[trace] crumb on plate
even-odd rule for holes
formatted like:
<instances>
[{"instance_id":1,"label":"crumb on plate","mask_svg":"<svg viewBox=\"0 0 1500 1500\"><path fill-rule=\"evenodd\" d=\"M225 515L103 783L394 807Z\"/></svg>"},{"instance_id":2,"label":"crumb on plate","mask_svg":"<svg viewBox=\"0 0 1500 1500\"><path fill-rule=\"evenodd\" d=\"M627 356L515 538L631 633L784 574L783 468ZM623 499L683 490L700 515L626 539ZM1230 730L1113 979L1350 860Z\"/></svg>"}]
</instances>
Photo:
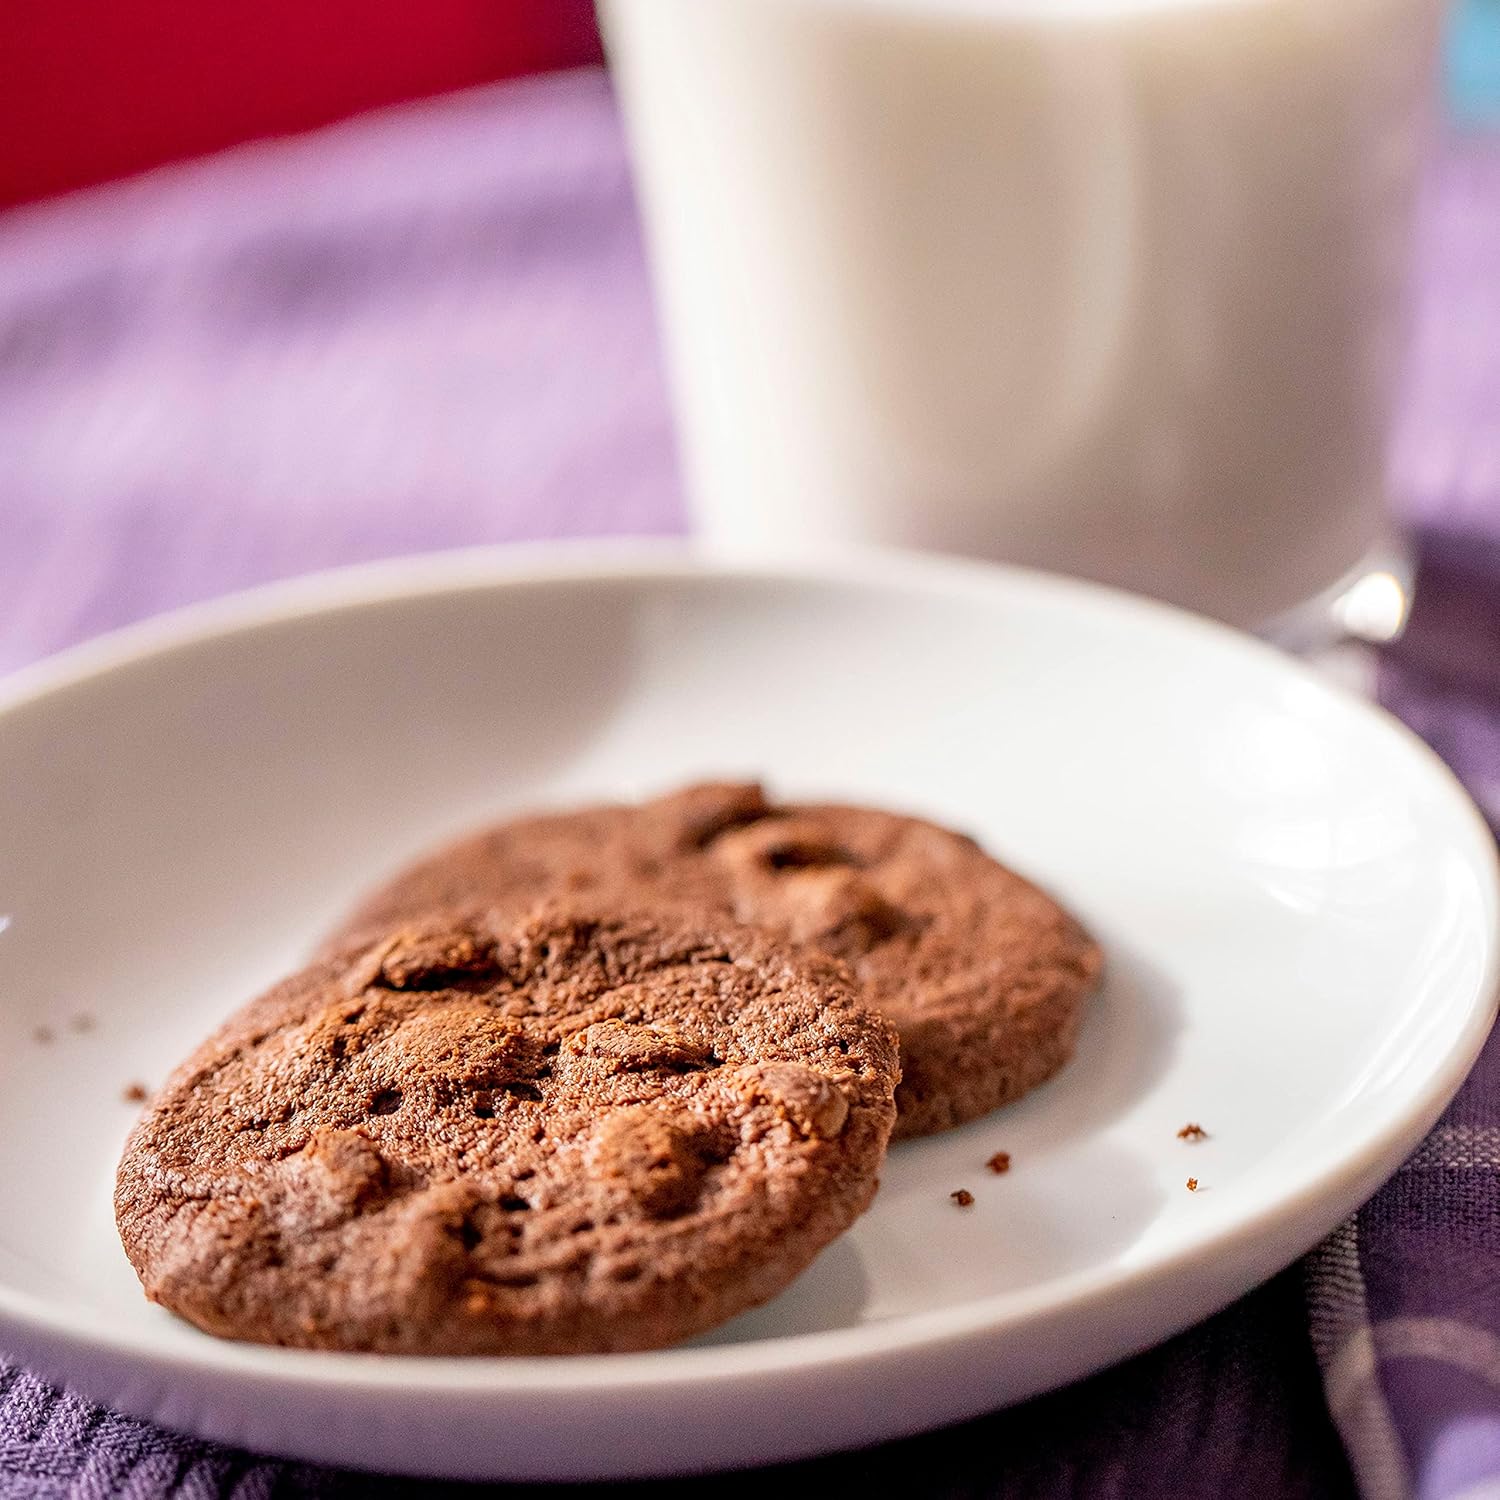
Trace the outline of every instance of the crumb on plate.
<instances>
[{"instance_id":1,"label":"crumb on plate","mask_svg":"<svg viewBox=\"0 0 1500 1500\"><path fill-rule=\"evenodd\" d=\"M1189 1177L1186 1181L1187 1191L1194 1192L1198 1191L1199 1183L1197 1177Z\"/></svg>"},{"instance_id":2,"label":"crumb on plate","mask_svg":"<svg viewBox=\"0 0 1500 1500\"><path fill-rule=\"evenodd\" d=\"M986 1163L988 1170L998 1175L1009 1171L1011 1166L1011 1157L1008 1152L1000 1151L990 1157Z\"/></svg>"},{"instance_id":3,"label":"crumb on plate","mask_svg":"<svg viewBox=\"0 0 1500 1500\"><path fill-rule=\"evenodd\" d=\"M951 1192L950 1197L957 1206L966 1208L972 1205L974 1201L974 1195L966 1189L961 1189Z\"/></svg>"},{"instance_id":4,"label":"crumb on plate","mask_svg":"<svg viewBox=\"0 0 1500 1500\"><path fill-rule=\"evenodd\" d=\"M149 1098L149 1092L145 1086L138 1082L131 1082L124 1087L121 1097L124 1102L131 1103L143 1103Z\"/></svg>"},{"instance_id":5,"label":"crumb on plate","mask_svg":"<svg viewBox=\"0 0 1500 1500\"><path fill-rule=\"evenodd\" d=\"M1178 1130L1177 1139L1192 1141L1202 1140L1208 1138L1208 1133L1199 1123L1189 1122Z\"/></svg>"}]
</instances>

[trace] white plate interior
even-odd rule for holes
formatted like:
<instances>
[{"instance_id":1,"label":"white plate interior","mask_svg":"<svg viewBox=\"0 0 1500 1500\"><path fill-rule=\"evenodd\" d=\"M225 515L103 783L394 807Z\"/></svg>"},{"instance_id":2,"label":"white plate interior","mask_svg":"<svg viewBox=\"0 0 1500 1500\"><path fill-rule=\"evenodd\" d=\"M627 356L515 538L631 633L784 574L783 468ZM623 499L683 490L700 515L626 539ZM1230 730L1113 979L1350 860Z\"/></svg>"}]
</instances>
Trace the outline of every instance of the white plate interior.
<instances>
[{"instance_id":1,"label":"white plate interior","mask_svg":"<svg viewBox=\"0 0 1500 1500\"><path fill-rule=\"evenodd\" d=\"M1268 651L1172 612L1046 578L930 563L867 563L829 579L751 572L704 576L674 561L507 582L504 565L476 560L363 573L207 613L162 651L128 640L18 681L0 729L0 1327L14 1347L104 1348L180 1368L232 1368L312 1383L356 1378L352 1362L213 1342L145 1302L113 1232L109 1189L133 1108L120 1095L131 1080L154 1084L218 1019L296 962L362 886L423 845L507 809L645 793L699 775L764 775L777 793L875 801L953 823L1055 890L1104 938L1111 969L1072 1066L1032 1097L969 1128L893 1150L875 1208L783 1296L680 1351L589 1361L362 1361L356 1379L419 1389L575 1387L713 1378L879 1353L990 1328L1047 1336L1049 1312L1136 1284L1222 1247L1242 1286L1298 1253L1336 1215L1394 1165L1451 1091L1484 1035L1494 983L1495 866L1488 835L1445 772L1402 730ZM1188 1293L1112 1334L1119 1354L1206 1309ZM1074 1372L1063 1350L1029 1384ZM983 1171L996 1149L1015 1163L1003 1179ZM1187 1145L1175 1133L1191 1119L1211 1138ZM946 1196L963 1186L978 1200L962 1212Z\"/></svg>"}]
</instances>

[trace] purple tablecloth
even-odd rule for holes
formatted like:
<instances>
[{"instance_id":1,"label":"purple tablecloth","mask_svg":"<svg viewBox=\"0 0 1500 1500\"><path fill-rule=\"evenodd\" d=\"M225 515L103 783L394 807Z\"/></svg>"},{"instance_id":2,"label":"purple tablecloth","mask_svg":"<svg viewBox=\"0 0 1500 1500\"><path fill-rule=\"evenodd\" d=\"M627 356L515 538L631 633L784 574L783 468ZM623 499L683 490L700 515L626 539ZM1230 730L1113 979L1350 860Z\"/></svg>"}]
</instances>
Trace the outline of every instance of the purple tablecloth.
<instances>
[{"instance_id":1,"label":"purple tablecloth","mask_svg":"<svg viewBox=\"0 0 1500 1500\"><path fill-rule=\"evenodd\" d=\"M586 72L484 92L225 158L0 221L0 671L145 614L270 578L355 559L484 540L680 529L677 483L635 222L613 108L601 76ZM1194 1330L1080 1385L950 1431L776 1472L774 1485L897 1487L944 1496L1329 1495L1500 1495L1500 1044L1494 1044L1440 1128L1389 1186L1311 1258ZM1437 164L1424 214L1417 338L1393 454L1397 488L1422 537L1423 587L1413 632L1383 665L1384 694L1463 774L1495 822L1500 816L1500 146L1453 141ZM101 1411L0 1362L0 1497L399 1493L409 1485L307 1469L215 1448ZM763 1493L765 1473L713 1481L717 1494Z\"/></svg>"}]
</instances>

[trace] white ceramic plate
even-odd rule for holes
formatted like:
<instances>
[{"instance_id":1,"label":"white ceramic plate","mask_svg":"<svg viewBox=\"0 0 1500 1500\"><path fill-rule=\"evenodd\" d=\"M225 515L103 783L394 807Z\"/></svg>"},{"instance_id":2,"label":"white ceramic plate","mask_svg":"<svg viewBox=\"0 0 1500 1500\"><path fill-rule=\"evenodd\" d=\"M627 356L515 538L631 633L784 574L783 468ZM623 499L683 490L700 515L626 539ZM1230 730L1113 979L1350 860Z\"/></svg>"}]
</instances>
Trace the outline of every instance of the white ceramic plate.
<instances>
[{"instance_id":1,"label":"white ceramic plate","mask_svg":"<svg viewBox=\"0 0 1500 1500\"><path fill-rule=\"evenodd\" d=\"M1182 614L1088 586L978 566L894 557L788 570L707 568L672 552L479 552L345 571L190 611L89 646L11 679L0 702L0 1135L0 1347L113 1406L204 1435L306 1458L453 1476L605 1476L767 1461L889 1437L992 1408L1090 1371L1208 1314L1306 1249L1375 1188L1426 1131L1474 1058L1494 1014L1497 887L1492 838L1438 760L1393 721L1262 646ZM952 1134L895 1149L874 1209L781 1298L683 1349L629 1356L465 1361L314 1354L216 1342L146 1303L115 1239L109 1203L115 1160L134 1111L120 1093L132 1079L153 1083L221 1017L293 964L361 886L412 850L516 806L639 794L696 775L760 773L780 792L889 803L963 826L1060 893L1105 940L1112 969L1071 1067L1022 1103ZM983 1170L996 1149L1014 1157L1007 1177ZM1188 1120L1212 1133L1198 1145L1176 1139Z\"/></svg>"}]
</instances>

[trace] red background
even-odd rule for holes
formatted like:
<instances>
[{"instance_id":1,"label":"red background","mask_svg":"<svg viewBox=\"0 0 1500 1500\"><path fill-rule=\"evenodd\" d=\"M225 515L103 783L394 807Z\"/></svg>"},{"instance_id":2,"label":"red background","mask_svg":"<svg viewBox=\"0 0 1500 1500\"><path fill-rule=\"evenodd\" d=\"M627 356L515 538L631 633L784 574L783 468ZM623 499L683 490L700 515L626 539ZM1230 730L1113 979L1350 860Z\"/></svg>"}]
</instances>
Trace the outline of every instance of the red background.
<instances>
[{"instance_id":1,"label":"red background","mask_svg":"<svg viewBox=\"0 0 1500 1500\"><path fill-rule=\"evenodd\" d=\"M591 0L193 0L0 0L0 208L260 137L311 128L368 108L515 75L597 61L600 53Z\"/></svg>"}]
</instances>

